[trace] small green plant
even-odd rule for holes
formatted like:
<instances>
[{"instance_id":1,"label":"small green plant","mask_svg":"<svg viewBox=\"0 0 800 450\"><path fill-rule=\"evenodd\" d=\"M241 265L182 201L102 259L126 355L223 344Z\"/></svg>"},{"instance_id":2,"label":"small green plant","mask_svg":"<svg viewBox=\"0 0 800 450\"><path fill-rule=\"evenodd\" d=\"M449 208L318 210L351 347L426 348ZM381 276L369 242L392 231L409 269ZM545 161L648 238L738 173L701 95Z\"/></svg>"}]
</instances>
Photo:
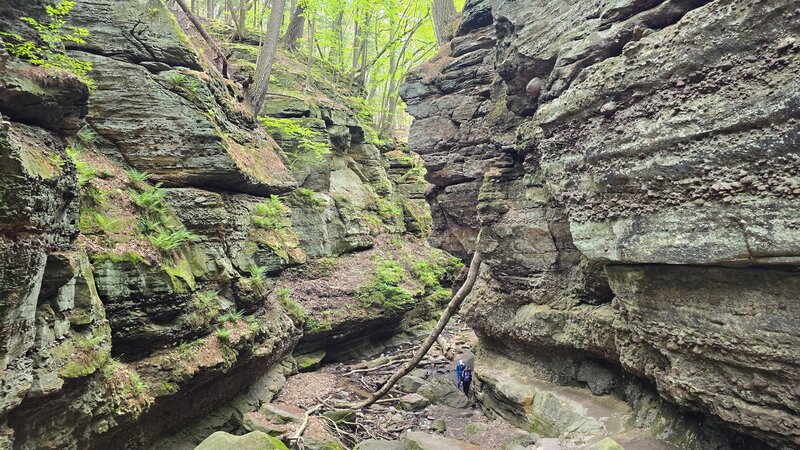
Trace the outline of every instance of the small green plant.
<instances>
[{"instance_id":1,"label":"small green plant","mask_svg":"<svg viewBox=\"0 0 800 450\"><path fill-rule=\"evenodd\" d=\"M176 72L170 76L170 81L174 84L189 90L193 92L193 93L197 93L200 88L200 84L197 78L178 72Z\"/></svg>"},{"instance_id":2,"label":"small green plant","mask_svg":"<svg viewBox=\"0 0 800 450\"><path fill-rule=\"evenodd\" d=\"M30 17L23 17L19 19L35 30L41 43L26 40L21 35L5 32L0 32L0 36L5 42L5 49L12 55L18 58L26 60L32 64L50 69L57 69L74 74L93 91L95 85L92 79L87 76L92 69L92 64L64 54L64 42L85 43L84 38L89 36L88 29L69 26L65 27L66 17L75 5L76 1L68 0L63 0L54 6L48 5L44 9L48 17L46 21L40 22Z\"/></svg>"},{"instance_id":3,"label":"small green plant","mask_svg":"<svg viewBox=\"0 0 800 450\"><path fill-rule=\"evenodd\" d=\"M381 218L385 220L394 220L403 217L403 211L402 207L395 202L381 198L382 197L376 197L376 203L378 207L378 213Z\"/></svg>"},{"instance_id":4,"label":"small green plant","mask_svg":"<svg viewBox=\"0 0 800 450\"><path fill-rule=\"evenodd\" d=\"M107 233L119 231L119 227L121 223L120 219L109 218L99 213L94 213L93 215L94 221L102 232Z\"/></svg>"},{"instance_id":5,"label":"small green plant","mask_svg":"<svg viewBox=\"0 0 800 450\"><path fill-rule=\"evenodd\" d=\"M126 172L129 178L134 182L143 182L149 179L151 175L146 172L140 172L135 169L127 169Z\"/></svg>"},{"instance_id":6,"label":"small green plant","mask_svg":"<svg viewBox=\"0 0 800 450\"><path fill-rule=\"evenodd\" d=\"M271 195L269 198L255 205L253 210L251 219L253 224L258 228L269 230L276 230L292 226L288 216L289 210L276 195Z\"/></svg>"},{"instance_id":7,"label":"small green plant","mask_svg":"<svg viewBox=\"0 0 800 450\"><path fill-rule=\"evenodd\" d=\"M220 306L219 299L219 291L197 291L193 299L193 304L195 311L190 317L190 323L196 328L207 326L212 322L216 320L219 313Z\"/></svg>"},{"instance_id":8,"label":"small green plant","mask_svg":"<svg viewBox=\"0 0 800 450\"><path fill-rule=\"evenodd\" d=\"M251 315L252 316L246 316L244 319L247 324L248 324L249 328L252 333L257 333L260 329L261 327L259 323L255 317Z\"/></svg>"},{"instance_id":9,"label":"small green plant","mask_svg":"<svg viewBox=\"0 0 800 450\"><path fill-rule=\"evenodd\" d=\"M323 197L314 191L310 189L304 188L299 188L294 191L297 197L301 203L312 208L319 208L325 206L326 203Z\"/></svg>"},{"instance_id":10,"label":"small green plant","mask_svg":"<svg viewBox=\"0 0 800 450\"><path fill-rule=\"evenodd\" d=\"M149 235L148 238L153 245L163 251L168 252L176 249L186 243L198 239L195 235L189 232L185 228L181 228L174 230L169 230L162 227L158 227L154 235Z\"/></svg>"},{"instance_id":11,"label":"small green plant","mask_svg":"<svg viewBox=\"0 0 800 450\"><path fill-rule=\"evenodd\" d=\"M75 165L78 175L78 179L79 185L84 186L88 185L91 180L97 177L97 173L94 167L92 167L89 163L84 161L80 158L79 153L76 149L67 146L66 152Z\"/></svg>"},{"instance_id":12,"label":"small green plant","mask_svg":"<svg viewBox=\"0 0 800 450\"><path fill-rule=\"evenodd\" d=\"M253 263L249 268L250 275L248 279L255 284L259 284L263 283L264 278L267 272L267 268L263 266L259 266Z\"/></svg>"},{"instance_id":13,"label":"small green plant","mask_svg":"<svg viewBox=\"0 0 800 450\"><path fill-rule=\"evenodd\" d=\"M85 125L78 131L76 135L78 139L82 144L87 145L91 145L96 144L99 140L99 136L89 125Z\"/></svg>"},{"instance_id":14,"label":"small green plant","mask_svg":"<svg viewBox=\"0 0 800 450\"><path fill-rule=\"evenodd\" d=\"M403 309L413 302L413 296L409 291L400 285L405 281L407 275L405 269L397 261L386 260L379 263L375 269L373 277L367 284L358 289L357 295L361 302L365 307L380 306L390 310L398 310Z\"/></svg>"},{"instance_id":15,"label":"small green plant","mask_svg":"<svg viewBox=\"0 0 800 450\"><path fill-rule=\"evenodd\" d=\"M223 342L229 342L231 335L231 330L222 328L218 328L216 331L216 334L219 340Z\"/></svg>"},{"instance_id":16,"label":"small green plant","mask_svg":"<svg viewBox=\"0 0 800 450\"><path fill-rule=\"evenodd\" d=\"M299 325L304 323L307 318L307 314L300 303L292 297L291 292L285 288L278 289L277 296L279 301L288 315L292 318L293 322Z\"/></svg>"},{"instance_id":17,"label":"small green plant","mask_svg":"<svg viewBox=\"0 0 800 450\"><path fill-rule=\"evenodd\" d=\"M300 165L308 165L316 167L322 166L327 160L328 155L331 153L331 147L329 143L316 140L319 134L310 128L303 126L297 119L287 119L268 117L260 117L260 120L267 132L283 141L294 141L295 145L284 145L283 149L290 162L290 167L294 168Z\"/></svg>"},{"instance_id":18,"label":"small green plant","mask_svg":"<svg viewBox=\"0 0 800 450\"><path fill-rule=\"evenodd\" d=\"M332 322L325 320L320 321L313 318L308 318L305 323L305 329L307 333L314 333L331 330L333 325Z\"/></svg>"},{"instance_id":19,"label":"small green plant","mask_svg":"<svg viewBox=\"0 0 800 450\"><path fill-rule=\"evenodd\" d=\"M129 191L132 201L138 206L150 212L157 212L163 210L163 201L166 195L166 191L161 187L161 183L158 183L154 186L147 186L141 193L131 189Z\"/></svg>"},{"instance_id":20,"label":"small green plant","mask_svg":"<svg viewBox=\"0 0 800 450\"><path fill-rule=\"evenodd\" d=\"M233 310L227 312L219 317L219 322L221 323L232 322L236 322L242 319L244 312Z\"/></svg>"}]
</instances>

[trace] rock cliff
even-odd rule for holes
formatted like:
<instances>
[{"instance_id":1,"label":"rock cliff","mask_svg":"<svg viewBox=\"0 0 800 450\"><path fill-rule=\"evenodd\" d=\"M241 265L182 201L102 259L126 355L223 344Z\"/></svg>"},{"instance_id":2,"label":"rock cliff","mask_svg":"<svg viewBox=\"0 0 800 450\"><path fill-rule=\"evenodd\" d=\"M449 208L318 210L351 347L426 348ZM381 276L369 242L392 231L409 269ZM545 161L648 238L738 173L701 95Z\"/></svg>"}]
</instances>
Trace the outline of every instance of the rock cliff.
<instances>
[{"instance_id":1,"label":"rock cliff","mask_svg":"<svg viewBox=\"0 0 800 450\"><path fill-rule=\"evenodd\" d=\"M800 241L799 117L800 11L793 1L554 1L468 0L457 35L439 57L421 67L401 90L416 121L411 129L411 146L426 162L434 221L434 244L462 255L475 250L478 229L484 228L478 247L485 259L479 283L461 311L482 338L475 371L482 382L483 407L525 426L547 430L547 419L529 406L540 381L588 387L597 394L614 392L638 409L637 426L660 426L661 437L695 448L800 447L800 306L798 302ZM676 407L702 427L678 434L661 419ZM663 413L642 414L643 400Z\"/></svg>"},{"instance_id":2,"label":"rock cliff","mask_svg":"<svg viewBox=\"0 0 800 450\"><path fill-rule=\"evenodd\" d=\"M329 342L344 344L358 337L369 346L371 336L384 337L399 328L428 322L459 267L456 260L424 244L432 220L423 196L422 164L408 149L377 140L346 93L292 90L302 64L282 55L276 70L278 97L268 103L262 128L249 119L240 85L219 75L203 46L197 46L161 1L119 0L80 0L68 16L71 24L89 29L85 43L69 43L68 55L92 63L93 91L71 74L35 67L0 53L0 322L2 365L0 386L0 448L146 448L162 437L207 417L227 426L270 399L287 375L298 369L291 355L302 337L304 351L324 352ZM45 2L10 0L0 5L0 29L33 39L19 16L43 19ZM237 68L253 67L256 47L234 43ZM191 447L207 436L201 434L179 443ZM323 87L327 75L321 72L313 84ZM314 303L323 293L331 304ZM179 448L174 440L164 448Z\"/></svg>"}]
</instances>

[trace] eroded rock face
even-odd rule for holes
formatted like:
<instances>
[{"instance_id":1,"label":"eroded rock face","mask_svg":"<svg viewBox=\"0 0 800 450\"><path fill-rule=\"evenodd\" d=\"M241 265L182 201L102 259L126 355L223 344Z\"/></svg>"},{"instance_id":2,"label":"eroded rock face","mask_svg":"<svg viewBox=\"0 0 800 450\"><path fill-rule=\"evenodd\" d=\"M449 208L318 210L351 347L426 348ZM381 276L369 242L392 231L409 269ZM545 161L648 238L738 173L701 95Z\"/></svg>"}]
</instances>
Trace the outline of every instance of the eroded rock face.
<instances>
[{"instance_id":1,"label":"eroded rock face","mask_svg":"<svg viewBox=\"0 0 800 450\"><path fill-rule=\"evenodd\" d=\"M484 226L480 247L485 263L480 280L463 311L490 351L531 365L537 377L565 384L586 385L581 361L594 359L653 383L662 397L682 408L712 416L738 431L777 446L800 446L800 409L796 389L800 376L796 291L800 230L795 213L800 199L798 172L798 83L800 15L792 1L778 1L765 5L744 1L548 2L476 1L467 3L462 24L447 56L424 65L405 85L403 94L416 121L411 133L425 136L411 143L428 165L436 244L456 251L472 251L478 228Z\"/></svg>"},{"instance_id":2,"label":"eroded rock face","mask_svg":"<svg viewBox=\"0 0 800 450\"><path fill-rule=\"evenodd\" d=\"M336 148L323 165L293 168L286 156L298 143L274 139L250 119L238 86L220 75L199 53L161 1L79 0L69 15L70 24L89 28L88 42L68 48L70 55L93 63L94 92L72 75L34 67L0 52L0 367L0 448L34 449L57 448L194 448L214 429L226 428L270 399L297 366L291 355L303 333L304 305L274 289L286 271L319 259L326 268L343 254L374 247L376 240L400 242L391 248L398 255L411 246L433 259L434 255L421 239L430 229L430 213L423 201L422 163L406 149L377 148L347 105L315 112L317 139ZM341 337L342 344L368 327L392 331L408 316L424 322L439 291L416 283L414 293L423 307L389 311L375 306L367 315L327 324L326 331ZM10 0L0 5L0 30L31 35L19 16L42 18L45 2ZM328 292L337 275L328 272L315 289ZM358 305L354 286L340 297Z\"/></svg>"}]
</instances>

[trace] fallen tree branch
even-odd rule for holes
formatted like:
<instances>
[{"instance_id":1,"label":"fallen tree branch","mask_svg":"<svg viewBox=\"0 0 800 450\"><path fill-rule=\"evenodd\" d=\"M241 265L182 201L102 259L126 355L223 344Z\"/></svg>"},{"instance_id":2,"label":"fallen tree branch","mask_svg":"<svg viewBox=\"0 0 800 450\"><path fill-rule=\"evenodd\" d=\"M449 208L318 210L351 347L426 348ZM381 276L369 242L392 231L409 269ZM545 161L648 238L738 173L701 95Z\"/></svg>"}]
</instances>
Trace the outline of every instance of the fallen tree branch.
<instances>
[{"instance_id":1,"label":"fallen tree branch","mask_svg":"<svg viewBox=\"0 0 800 450\"><path fill-rule=\"evenodd\" d=\"M217 56L221 61L221 72L224 78L228 79L227 69L228 63L227 59L215 42L207 33L197 17L196 16L183 0L176 0L177 3L187 16L199 33L217 55Z\"/></svg>"},{"instance_id":2,"label":"fallen tree branch","mask_svg":"<svg viewBox=\"0 0 800 450\"><path fill-rule=\"evenodd\" d=\"M359 409L366 408L373 404L387 394L399 379L411 372L424 357L434 344L454 313L458 310L466 297L471 291L477 279L481 263L481 257L480 253L477 249L480 242L482 230L478 235L476 243L476 250L472 259L467 277L464 283L458 291L453 297L446 308L434 329L412 359L409 361L399 370L377 391L367 400L356 407Z\"/></svg>"},{"instance_id":3,"label":"fallen tree branch","mask_svg":"<svg viewBox=\"0 0 800 450\"><path fill-rule=\"evenodd\" d=\"M346 376L358 373L366 373L376 371L398 363L406 362L411 359L394 359L396 360L391 360L385 363L375 367L371 368L354 369L344 374Z\"/></svg>"},{"instance_id":4,"label":"fallen tree branch","mask_svg":"<svg viewBox=\"0 0 800 450\"><path fill-rule=\"evenodd\" d=\"M303 448L297 445L306 429L310 420L310 416L320 409L323 405L323 403L319 403L305 412L303 421L300 426L297 430L294 435L289 438L290 445L294 448Z\"/></svg>"}]
</instances>

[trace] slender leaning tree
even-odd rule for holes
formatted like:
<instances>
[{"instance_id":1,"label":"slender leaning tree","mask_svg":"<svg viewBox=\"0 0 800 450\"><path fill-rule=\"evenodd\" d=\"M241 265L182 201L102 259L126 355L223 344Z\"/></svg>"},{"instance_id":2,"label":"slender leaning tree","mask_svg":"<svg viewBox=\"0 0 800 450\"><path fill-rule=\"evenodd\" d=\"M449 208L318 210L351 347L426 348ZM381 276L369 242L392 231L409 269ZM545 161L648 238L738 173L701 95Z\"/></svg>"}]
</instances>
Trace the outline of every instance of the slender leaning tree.
<instances>
[{"instance_id":1,"label":"slender leaning tree","mask_svg":"<svg viewBox=\"0 0 800 450\"><path fill-rule=\"evenodd\" d=\"M273 0L267 27L265 38L260 51L251 91L251 101L253 109L253 116L257 117L264 105L266 99L271 71L275 59L280 37L281 26L284 14L285 4L285 0Z\"/></svg>"}]
</instances>

